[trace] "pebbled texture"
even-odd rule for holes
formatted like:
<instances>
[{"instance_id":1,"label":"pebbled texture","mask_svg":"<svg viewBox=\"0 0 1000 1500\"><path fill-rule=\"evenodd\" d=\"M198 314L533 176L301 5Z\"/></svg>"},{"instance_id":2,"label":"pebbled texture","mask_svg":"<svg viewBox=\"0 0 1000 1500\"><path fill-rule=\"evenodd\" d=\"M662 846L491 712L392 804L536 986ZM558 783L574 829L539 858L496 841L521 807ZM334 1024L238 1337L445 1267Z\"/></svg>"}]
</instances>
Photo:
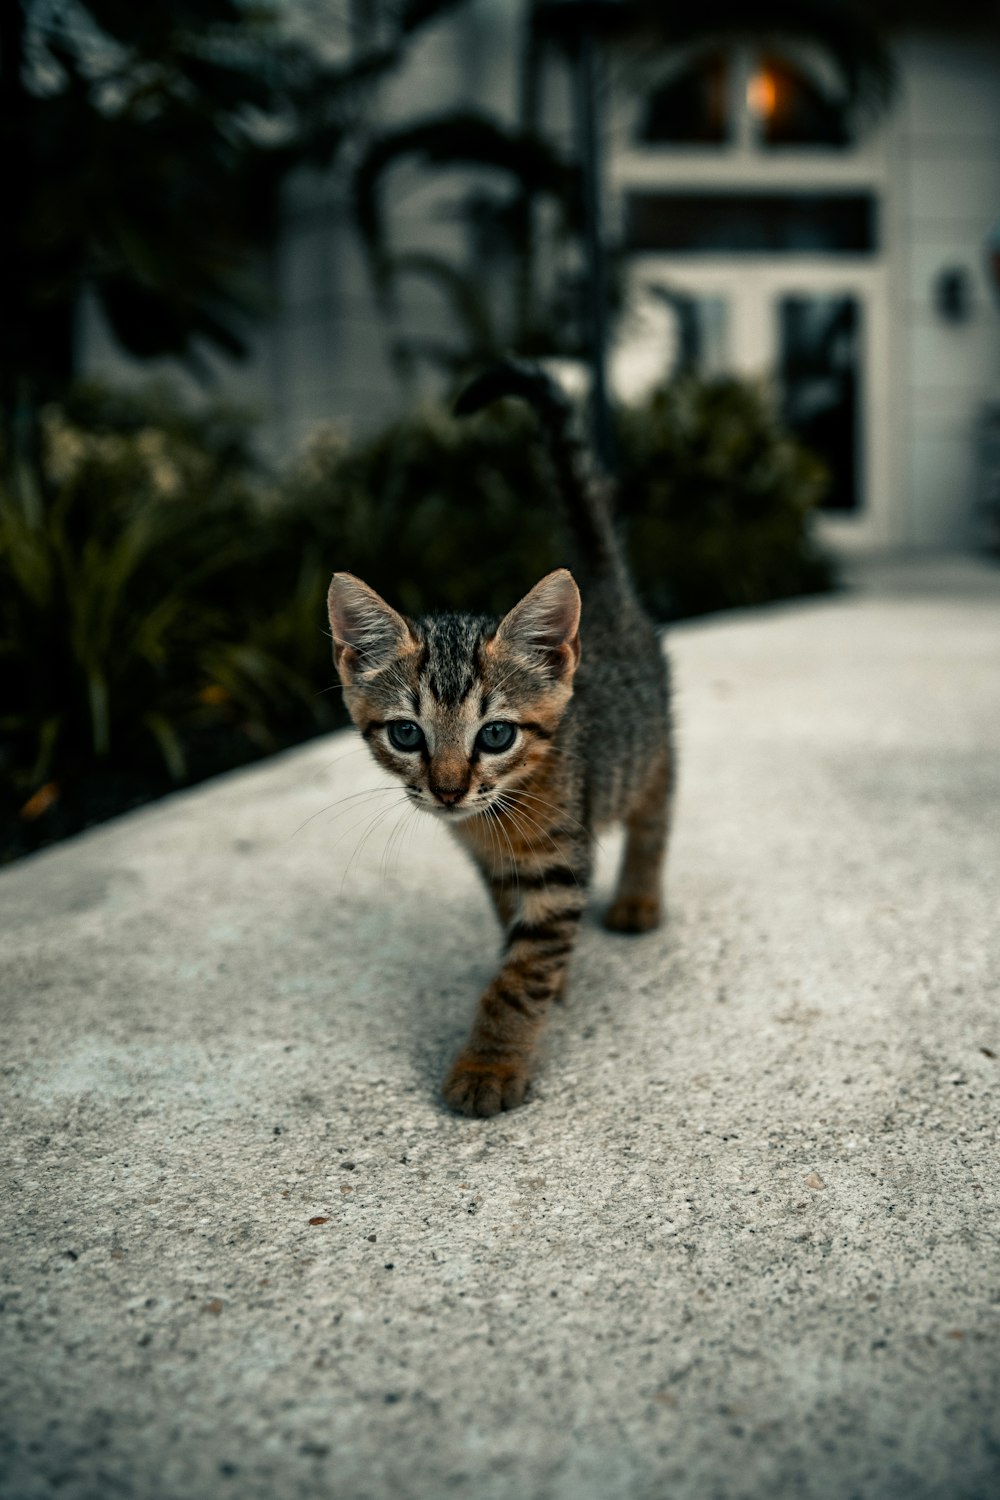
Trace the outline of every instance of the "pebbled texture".
<instances>
[{"instance_id":1,"label":"pebbled texture","mask_svg":"<svg viewBox=\"0 0 1000 1500\"><path fill-rule=\"evenodd\" d=\"M480 1499L585 1500L983 1500L1000 1492L1000 1287L998 1275L1000 760L1000 573L964 565L927 575L927 595L863 595L702 622L671 633L683 738L667 924L636 943L601 931L618 845L607 837L568 989L524 1109L479 1120L451 1115L436 1094L494 964L498 931L484 891L445 833L414 823L388 851L376 834L343 874L371 812L336 801L376 781L351 736L335 737L136 814L0 873L0 1489L3 1500L276 1500Z\"/></svg>"}]
</instances>

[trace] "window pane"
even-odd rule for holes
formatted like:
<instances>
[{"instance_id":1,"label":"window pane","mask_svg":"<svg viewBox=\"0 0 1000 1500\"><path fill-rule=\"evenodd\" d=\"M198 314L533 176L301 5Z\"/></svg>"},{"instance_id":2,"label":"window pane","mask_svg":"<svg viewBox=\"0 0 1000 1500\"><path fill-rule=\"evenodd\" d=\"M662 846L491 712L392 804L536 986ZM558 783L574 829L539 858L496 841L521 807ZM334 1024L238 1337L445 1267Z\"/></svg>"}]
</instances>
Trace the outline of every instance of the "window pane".
<instances>
[{"instance_id":1,"label":"window pane","mask_svg":"<svg viewBox=\"0 0 1000 1500\"><path fill-rule=\"evenodd\" d=\"M833 482L823 508L847 513L859 509L858 473L860 434L860 309L856 299L849 296L794 296L781 297L778 306L779 328L779 371L784 419L793 432L829 466Z\"/></svg>"},{"instance_id":2,"label":"window pane","mask_svg":"<svg viewBox=\"0 0 1000 1500\"><path fill-rule=\"evenodd\" d=\"M650 96L639 131L639 139L645 143L684 144L723 144L727 140L728 64L723 53L715 53L701 58L683 69Z\"/></svg>"},{"instance_id":3,"label":"window pane","mask_svg":"<svg viewBox=\"0 0 1000 1500\"><path fill-rule=\"evenodd\" d=\"M694 374L704 377L719 374L726 366L727 309L725 298L717 295L693 295L666 287L652 287L651 292L662 300L672 313L672 344L669 361L671 378L683 374Z\"/></svg>"},{"instance_id":4,"label":"window pane","mask_svg":"<svg viewBox=\"0 0 1000 1500\"><path fill-rule=\"evenodd\" d=\"M612 384L619 398L630 403L644 400L653 389L682 374L695 374L706 378L727 370L727 302L723 296L691 293L668 284L650 284L631 297L611 359Z\"/></svg>"},{"instance_id":5,"label":"window pane","mask_svg":"<svg viewBox=\"0 0 1000 1500\"><path fill-rule=\"evenodd\" d=\"M768 147L796 145L819 145L842 148L850 143L846 113L842 104L828 96L817 83L798 67L782 59L769 57L763 59L761 66L748 85L748 107L758 118L761 143Z\"/></svg>"},{"instance_id":6,"label":"window pane","mask_svg":"<svg viewBox=\"0 0 1000 1500\"><path fill-rule=\"evenodd\" d=\"M877 249L875 197L867 193L631 193L626 202L626 237L630 250L705 253L861 253Z\"/></svg>"}]
</instances>

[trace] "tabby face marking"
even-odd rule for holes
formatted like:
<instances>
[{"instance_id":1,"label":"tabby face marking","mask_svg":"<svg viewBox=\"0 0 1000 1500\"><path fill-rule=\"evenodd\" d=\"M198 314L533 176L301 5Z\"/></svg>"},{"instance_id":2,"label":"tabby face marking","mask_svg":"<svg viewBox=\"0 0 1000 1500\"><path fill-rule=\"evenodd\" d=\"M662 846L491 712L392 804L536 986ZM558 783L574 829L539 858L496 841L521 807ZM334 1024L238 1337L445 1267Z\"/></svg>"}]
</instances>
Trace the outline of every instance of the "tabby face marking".
<instances>
[{"instance_id":1,"label":"tabby face marking","mask_svg":"<svg viewBox=\"0 0 1000 1500\"><path fill-rule=\"evenodd\" d=\"M550 743L571 696L573 676L579 657L579 594L570 573L562 569L545 577L501 622L465 615L434 616L413 622L404 619L367 586L350 574L334 574L328 602L335 657L349 711L378 763L401 780L412 803L454 823L483 814L510 789L529 777L549 753Z\"/></svg>"}]
</instances>

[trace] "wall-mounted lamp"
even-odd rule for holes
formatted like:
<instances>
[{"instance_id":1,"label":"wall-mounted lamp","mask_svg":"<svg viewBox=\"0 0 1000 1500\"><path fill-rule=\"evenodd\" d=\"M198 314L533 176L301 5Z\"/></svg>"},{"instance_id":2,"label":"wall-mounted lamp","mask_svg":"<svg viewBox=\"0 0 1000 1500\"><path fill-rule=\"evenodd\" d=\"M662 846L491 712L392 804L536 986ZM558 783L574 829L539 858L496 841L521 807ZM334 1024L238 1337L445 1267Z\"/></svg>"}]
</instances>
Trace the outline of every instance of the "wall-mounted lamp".
<instances>
[{"instance_id":1,"label":"wall-mounted lamp","mask_svg":"<svg viewBox=\"0 0 1000 1500\"><path fill-rule=\"evenodd\" d=\"M993 224L987 237L986 248L988 272L995 293L1000 299L1000 217Z\"/></svg>"},{"instance_id":2,"label":"wall-mounted lamp","mask_svg":"<svg viewBox=\"0 0 1000 1500\"><path fill-rule=\"evenodd\" d=\"M966 267L951 267L941 269L936 275L933 288L933 302L938 315L945 321L952 323L960 323L968 320L971 312L971 277Z\"/></svg>"}]
</instances>

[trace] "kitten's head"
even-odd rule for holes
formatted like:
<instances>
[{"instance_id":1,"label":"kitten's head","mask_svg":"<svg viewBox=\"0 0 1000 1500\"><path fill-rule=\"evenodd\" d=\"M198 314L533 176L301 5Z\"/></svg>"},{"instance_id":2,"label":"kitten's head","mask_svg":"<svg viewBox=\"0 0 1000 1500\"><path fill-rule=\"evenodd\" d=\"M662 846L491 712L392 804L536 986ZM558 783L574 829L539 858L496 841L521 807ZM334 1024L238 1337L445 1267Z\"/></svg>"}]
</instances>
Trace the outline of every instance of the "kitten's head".
<instances>
[{"instance_id":1,"label":"kitten's head","mask_svg":"<svg viewBox=\"0 0 1000 1500\"><path fill-rule=\"evenodd\" d=\"M550 743L571 697L579 653L580 594L570 573L562 568L546 576L500 621L460 614L447 614L410 621L395 611L377 593L350 573L334 573L328 599L334 654L348 709L378 762L401 779L413 803L454 820L484 812L506 790L524 779L549 752Z\"/></svg>"}]
</instances>

